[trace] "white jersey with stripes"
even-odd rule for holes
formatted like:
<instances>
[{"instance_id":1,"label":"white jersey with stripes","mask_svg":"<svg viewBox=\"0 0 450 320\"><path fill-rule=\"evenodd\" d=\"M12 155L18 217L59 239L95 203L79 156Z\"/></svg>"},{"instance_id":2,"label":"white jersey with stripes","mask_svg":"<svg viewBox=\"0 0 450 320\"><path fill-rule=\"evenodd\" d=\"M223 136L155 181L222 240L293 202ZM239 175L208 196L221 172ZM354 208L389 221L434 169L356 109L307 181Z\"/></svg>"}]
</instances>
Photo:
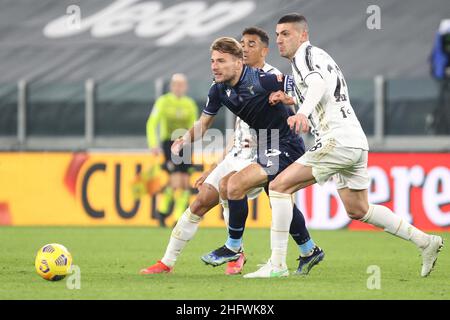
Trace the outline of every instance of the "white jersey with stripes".
<instances>
[{"instance_id":1,"label":"white jersey with stripes","mask_svg":"<svg viewBox=\"0 0 450 320\"><path fill-rule=\"evenodd\" d=\"M342 146L367 150L369 149L367 139L358 119L350 103L347 85L341 70L331 56L321 49L311 45L309 41L305 41L298 49L292 61L292 68L295 85L295 94L299 103L300 107L308 91L308 87L304 80L309 76L315 73L325 80L326 86L326 90L320 101L315 107L309 117L311 128L311 132L315 137L317 141L328 139L333 139Z\"/></svg>"}]
</instances>

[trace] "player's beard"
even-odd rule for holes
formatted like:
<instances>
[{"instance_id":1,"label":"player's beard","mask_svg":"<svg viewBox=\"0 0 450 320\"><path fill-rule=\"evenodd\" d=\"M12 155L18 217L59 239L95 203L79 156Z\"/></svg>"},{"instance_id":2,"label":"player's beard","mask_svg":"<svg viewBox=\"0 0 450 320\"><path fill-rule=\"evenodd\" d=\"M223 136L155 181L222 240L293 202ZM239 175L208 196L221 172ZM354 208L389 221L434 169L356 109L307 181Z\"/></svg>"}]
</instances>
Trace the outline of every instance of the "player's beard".
<instances>
[{"instance_id":1,"label":"player's beard","mask_svg":"<svg viewBox=\"0 0 450 320\"><path fill-rule=\"evenodd\" d=\"M223 78L225 79L221 82L227 85L231 86L231 83L234 82L235 78L236 80L237 75L235 74L236 75L232 75L226 78Z\"/></svg>"}]
</instances>

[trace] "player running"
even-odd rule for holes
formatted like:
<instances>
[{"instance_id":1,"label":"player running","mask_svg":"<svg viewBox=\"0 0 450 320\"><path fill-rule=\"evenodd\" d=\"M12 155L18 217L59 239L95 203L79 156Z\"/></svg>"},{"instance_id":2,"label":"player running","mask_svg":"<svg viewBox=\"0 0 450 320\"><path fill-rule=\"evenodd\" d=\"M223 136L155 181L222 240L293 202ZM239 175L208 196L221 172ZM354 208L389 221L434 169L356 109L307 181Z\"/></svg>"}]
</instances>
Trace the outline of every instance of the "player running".
<instances>
[{"instance_id":1,"label":"player running","mask_svg":"<svg viewBox=\"0 0 450 320\"><path fill-rule=\"evenodd\" d=\"M227 197L227 190L226 186L230 177L235 173L246 167L251 163L255 161L257 140L255 132L249 128L248 124L237 116L235 127L234 143L231 149L227 153L228 155L222 163L216 169L211 172L205 172L202 177L197 181L198 185L204 182L209 184L219 191L220 199L223 209L224 220L228 229L229 211ZM269 37L265 31L256 27L251 27L245 29L242 33L241 43L243 52L243 60L245 65L255 68L263 70L264 72L279 75L282 73L277 69L264 61L269 51ZM305 244L309 240L309 236L303 232L304 227L298 228L294 226L299 224L304 225L303 216L294 208L295 216L301 219L298 223L295 221L291 229L291 233L298 246L300 253L300 263L299 272L308 273L313 264L311 259L302 258L309 253L313 242ZM225 273L230 275L241 273L246 259L242 249L237 260L228 262ZM261 187L250 191L247 195L248 199L254 199L262 192L263 188ZM211 258L207 255L201 258L207 263L214 265L221 264L221 261L216 261L214 257ZM288 104L294 104L294 100L288 100Z\"/></svg>"},{"instance_id":2,"label":"player running","mask_svg":"<svg viewBox=\"0 0 450 320\"><path fill-rule=\"evenodd\" d=\"M196 127L191 129L190 134L174 142L172 148L174 152L186 143L190 143L194 132L199 136L210 126L214 117L222 106L225 106L257 131L258 144L257 153L257 162L252 163L229 178L226 186L230 214L229 223L229 236L225 245L202 257L204 262L214 265L218 265L236 259L242 249L242 237L248 212L247 194L254 188L264 186L292 162L294 157L300 156L304 151L303 140L293 133L285 123L289 114L284 105L278 104L275 108L270 106L267 99L272 92L287 88L290 78L267 74L243 65L241 46L234 39L225 37L216 40L211 47L211 66L216 82L212 85L208 97L208 102ZM308 247L308 260L315 264L323 258L323 252L310 238L303 243Z\"/></svg>"},{"instance_id":3,"label":"player running","mask_svg":"<svg viewBox=\"0 0 450 320\"><path fill-rule=\"evenodd\" d=\"M444 240L439 236L429 235L419 230L385 206L369 204L367 191L370 182L367 170L368 150L368 142L349 100L347 86L341 71L333 59L322 49L312 46L308 40L308 26L305 18L297 14L290 14L282 17L276 26L277 42L280 54L291 61L297 97L303 103L297 114L287 120L289 126L297 131L307 132L309 128L316 139L316 144L268 185L272 211L271 247L273 252L267 263L254 273L246 274L245 278L269 278L276 274L280 276L288 276L288 269L286 263L288 232L291 219L292 205L292 193L315 183L323 184L334 176L339 194L349 217L382 228L387 232L414 243L422 253L422 265L421 276L425 277L431 273ZM275 94L270 99L273 104L283 100L282 96Z\"/></svg>"},{"instance_id":4,"label":"player running","mask_svg":"<svg viewBox=\"0 0 450 320\"><path fill-rule=\"evenodd\" d=\"M197 230L201 217L219 202L219 182L221 178L231 172L237 171L251 163L251 160L255 152L254 148L243 148L244 137L249 136L249 129L243 127L247 125L238 119L237 122L239 125L235 137L235 143L232 150L220 165L210 173L206 181L202 185L202 181L197 182L200 186L200 192L195 200L187 210L180 220L172 233L169 244L162 260L146 269L141 270L141 273L146 274L170 272L175 264L177 258L187 241L192 239ZM294 206L293 219L291 233L303 251L308 245L315 247L314 243L310 237L305 225L304 219L299 210ZM299 273L308 273L311 267L316 263L311 259L301 259L299 267ZM255 36L250 29L243 33L243 42ZM242 258L241 252L232 252L233 257L229 257L224 262ZM213 117L205 114L201 116L201 121L206 119L210 124ZM229 270L229 274L240 272L243 267L238 265L236 269ZM270 70L272 66L266 65L264 67ZM235 40L232 39L234 45L238 48L241 46L234 44ZM242 65L239 71L239 76L243 69ZM224 210L224 216L226 217L226 210ZM242 56L239 60L242 62Z\"/></svg>"}]
</instances>

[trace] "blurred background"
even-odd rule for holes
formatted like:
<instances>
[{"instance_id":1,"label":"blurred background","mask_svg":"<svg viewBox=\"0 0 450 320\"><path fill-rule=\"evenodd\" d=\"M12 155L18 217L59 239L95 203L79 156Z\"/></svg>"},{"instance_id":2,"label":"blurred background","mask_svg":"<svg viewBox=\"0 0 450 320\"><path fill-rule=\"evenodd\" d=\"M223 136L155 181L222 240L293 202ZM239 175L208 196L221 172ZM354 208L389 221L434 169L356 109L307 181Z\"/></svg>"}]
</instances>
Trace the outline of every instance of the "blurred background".
<instances>
[{"instance_id":1,"label":"blurred background","mask_svg":"<svg viewBox=\"0 0 450 320\"><path fill-rule=\"evenodd\" d=\"M239 38L243 27L258 26L266 30L271 38L268 62L286 73L290 72L289 62L278 55L275 40L275 23L284 13L301 12L309 21L311 43L329 52L340 66L349 85L351 101L366 133L370 137L372 150L450 150L449 127L449 114L438 110L450 108L449 100L441 97L441 82L432 76L429 59L441 21L450 17L450 6L447 0L380 1L341 0L337 1L266 0L252 1L149 1L127 0L64 1L58 0L1 0L0 7L0 148L4 150L119 148L146 148L145 124L155 99L165 91L171 74L182 71L189 77L189 94L202 109L212 79L209 67L209 45L216 38L223 35ZM222 130L233 125L223 110L214 126Z\"/></svg>"},{"instance_id":2,"label":"blurred background","mask_svg":"<svg viewBox=\"0 0 450 320\"><path fill-rule=\"evenodd\" d=\"M168 90L168 83L172 74L180 72L188 75L189 95L203 108L211 81L209 46L218 36L231 36L239 39L244 27L257 26L266 30L270 37L270 51L267 61L285 73L291 73L288 60L279 57L275 41L276 21L285 13L298 12L306 16L309 22L311 43L326 50L340 66L348 83L351 102L369 139L371 150L387 154L378 160L381 165L397 159L399 167L405 165L394 152L431 152L439 154L409 158L408 166L414 168L414 159L419 159L425 175L436 167L444 168L443 174L436 182L436 192L441 192L440 212L445 219L429 226L450 226L448 216L449 191L450 111L449 61L450 52L450 6L448 0L371 1L359 0L264 0L230 1L212 0L190 1L88 0L0 0L0 151L0 221L3 212L5 224L85 224L88 220L60 218L61 213L69 204L50 183L65 183L65 187L85 209L73 209L74 215L88 213L89 221L104 217L114 205L124 220L144 215L136 224L147 221L149 208L142 211L130 196L123 194L125 206L120 204L121 191L117 191L117 180L94 181L91 190L85 177L91 177L96 170L108 172L114 168L117 179L117 163L122 163L122 174L129 171L129 181L134 175L136 161L126 170L128 160L113 158L99 161L84 169L86 159L100 157L93 152L140 152L147 155L146 122L156 99ZM45 181L49 194L44 208L40 212L15 204L25 197L35 197L36 203L44 199L39 186L30 187L30 180ZM234 126L232 115L224 107L213 125L222 131ZM89 197L89 193L104 186L109 199L99 200L104 194ZM386 171L391 187L395 184L388 167ZM48 172L59 166L60 170L53 176ZM382 197L379 202L394 201L389 197ZM62 202L53 208L47 202ZM423 184L424 178L417 180L416 186ZM110 223L125 223L111 218ZM403 211L410 215L408 205Z\"/></svg>"}]
</instances>

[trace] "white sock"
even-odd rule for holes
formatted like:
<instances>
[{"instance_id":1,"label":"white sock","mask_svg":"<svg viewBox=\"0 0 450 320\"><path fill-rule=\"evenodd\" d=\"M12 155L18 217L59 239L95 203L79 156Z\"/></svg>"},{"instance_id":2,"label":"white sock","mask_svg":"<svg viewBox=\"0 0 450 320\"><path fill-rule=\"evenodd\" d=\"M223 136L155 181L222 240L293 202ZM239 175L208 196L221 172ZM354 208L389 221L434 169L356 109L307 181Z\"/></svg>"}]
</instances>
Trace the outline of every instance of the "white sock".
<instances>
[{"instance_id":1,"label":"white sock","mask_svg":"<svg viewBox=\"0 0 450 320\"><path fill-rule=\"evenodd\" d=\"M177 258L185 246L187 242L193 238L198 228L201 217L196 215L191 212L189 206L178 221L172 232L169 243L164 256L161 260L164 264L170 267L174 267Z\"/></svg>"},{"instance_id":2,"label":"white sock","mask_svg":"<svg viewBox=\"0 0 450 320\"><path fill-rule=\"evenodd\" d=\"M369 204L369 210L364 217L359 220L368 223L384 229L385 231L401 238L412 242L420 248L424 248L429 245L430 236L410 224L403 218L395 214L388 208L384 206Z\"/></svg>"},{"instance_id":3,"label":"white sock","mask_svg":"<svg viewBox=\"0 0 450 320\"><path fill-rule=\"evenodd\" d=\"M271 263L278 267L286 267L286 259L290 226L293 215L293 202L291 194L285 194L270 190L269 193L270 201L272 209L271 242L272 255L271 256Z\"/></svg>"},{"instance_id":4,"label":"white sock","mask_svg":"<svg viewBox=\"0 0 450 320\"><path fill-rule=\"evenodd\" d=\"M226 200L220 199L220 202L223 208L223 212L224 222L225 222L227 229L229 225L229 211L228 200Z\"/></svg>"}]
</instances>

